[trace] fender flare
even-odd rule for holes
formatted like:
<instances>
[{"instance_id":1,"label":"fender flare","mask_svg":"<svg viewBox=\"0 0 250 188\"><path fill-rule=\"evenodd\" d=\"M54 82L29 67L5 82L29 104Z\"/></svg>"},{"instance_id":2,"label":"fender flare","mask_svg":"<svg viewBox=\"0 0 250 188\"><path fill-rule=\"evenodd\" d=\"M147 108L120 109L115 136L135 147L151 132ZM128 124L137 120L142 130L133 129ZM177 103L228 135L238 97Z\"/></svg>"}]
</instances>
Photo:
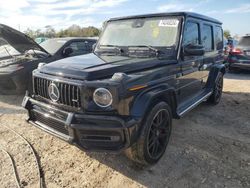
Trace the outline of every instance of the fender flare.
<instances>
[{"instance_id":1,"label":"fender flare","mask_svg":"<svg viewBox=\"0 0 250 188\"><path fill-rule=\"evenodd\" d=\"M135 99L131 108L130 113L131 116L138 118L142 120L147 112L150 110L150 105L153 105L154 102L159 101L164 101L168 103L168 104L171 108L174 117L176 113L176 110L177 102L175 89L171 87L170 88L168 84L162 84L162 85L148 89L139 94Z\"/></svg>"},{"instance_id":2,"label":"fender flare","mask_svg":"<svg viewBox=\"0 0 250 188\"><path fill-rule=\"evenodd\" d=\"M216 64L212 66L210 70L207 82L206 87L212 89L210 88L214 88L214 85L217 78L219 72L220 72L224 75L226 72L226 68L224 64Z\"/></svg>"}]
</instances>

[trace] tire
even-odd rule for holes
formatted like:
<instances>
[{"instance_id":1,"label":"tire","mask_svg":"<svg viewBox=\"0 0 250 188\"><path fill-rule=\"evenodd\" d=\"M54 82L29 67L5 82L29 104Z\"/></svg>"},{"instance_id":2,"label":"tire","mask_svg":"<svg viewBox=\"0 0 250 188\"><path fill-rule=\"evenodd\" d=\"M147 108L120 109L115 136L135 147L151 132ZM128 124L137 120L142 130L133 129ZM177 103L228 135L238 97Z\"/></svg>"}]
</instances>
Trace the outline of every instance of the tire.
<instances>
[{"instance_id":1,"label":"tire","mask_svg":"<svg viewBox=\"0 0 250 188\"><path fill-rule=\"evenodd\" d=\"M142 124L142 130L138 141L125 151L127 157L136 162L143 165L150 165L154 164L162 157L165 152L171 134L172 124L172 115L171 110L168 104L164 102L158 102L152 109L152 110L147 113Z\"/></svg>"},{"instance_id":2,"label":"tire","mask_svg":"<svg viewBox=\"0 0 250 188\"><path fill-rule=\"evenodd\" d=\"M219 72L217 77L215 85L213 91L212 95L209 97L208 102L211 104L216 105L220 102L222 94L223 88L223 73L221 72Z\"/></svg>"}]
</instances>

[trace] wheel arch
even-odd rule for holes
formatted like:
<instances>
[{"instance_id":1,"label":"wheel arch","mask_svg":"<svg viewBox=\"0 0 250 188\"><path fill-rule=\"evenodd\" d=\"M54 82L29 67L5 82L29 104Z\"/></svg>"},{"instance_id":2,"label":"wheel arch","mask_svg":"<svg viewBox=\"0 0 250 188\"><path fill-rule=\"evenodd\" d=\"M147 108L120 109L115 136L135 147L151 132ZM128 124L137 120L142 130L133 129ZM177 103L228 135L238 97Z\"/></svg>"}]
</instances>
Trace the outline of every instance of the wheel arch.
<instances>
[{"instance_id":1,"label":"wheel arch","mask_svg":"<svg viewBox=\"0 0 250 188\"><path fill-rule=\"evenodd\" d=\"M216 81L217 77L220 72L224 75L226 72L226 68L224 64L216 64L212 66L210 70L207 83L206 87L209 88L213 88Z\"/></svg>"},{"instance_id":2,"label":"wheel arch","mask_svg":"<svg viewBox=\"0 0 250 188\"><path fill-rule=\"evenodd\" d=\"M169 85L165 84L152 88L146 90L136 97L136 98L133 103L130 113L133 117L138 117L142 119L150 110L151 109L150 106L154 105L159 102L163 101L167 103L170 107L172 112L172 116L175 117L177 117L177 111L176 113L177 106L177 102L175 89L173 87L169 87Z\"/></svg>"}]
</instances>

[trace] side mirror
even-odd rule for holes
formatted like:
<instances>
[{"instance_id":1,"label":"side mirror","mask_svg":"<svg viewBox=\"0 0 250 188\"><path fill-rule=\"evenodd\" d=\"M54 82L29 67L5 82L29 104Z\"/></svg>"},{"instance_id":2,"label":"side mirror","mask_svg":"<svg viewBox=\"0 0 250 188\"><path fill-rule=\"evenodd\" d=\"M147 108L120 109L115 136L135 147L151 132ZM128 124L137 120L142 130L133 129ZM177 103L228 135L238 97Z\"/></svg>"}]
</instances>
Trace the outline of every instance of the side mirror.
<instances>
[{"instance_id":1,"label":"side mirror","mask_svg":"<svg viewBox=\"0 0 250 188\"><path fill-rule=\"evenodd\" d=\"M68 57L72 52L73 54L73 49L70 47L66 47L66 49L65 47L62 53L62 54L64 57Z\"/></svg>"},{"instance_id":2,"label":"side mirror","mask_svg":"<svg viewBox=\"0 0 250 188\"><path fill-rule=\"evenodd\" d=\"M198 44L197 45L193 45L191 44L184 47L184 55L187 56L201 56L205 54L205 50L203 46Z\"/></svg>"},{"instance_id":3,"label":"side mirror","mask_svg":"<svg viewBox=\"0 0 250 188\"><path fill-rule=\"evenodd\" d=\"M96 43L95 42L92 46L92 51L93 53L96 47Z\"/></svg>"}]
</instances>

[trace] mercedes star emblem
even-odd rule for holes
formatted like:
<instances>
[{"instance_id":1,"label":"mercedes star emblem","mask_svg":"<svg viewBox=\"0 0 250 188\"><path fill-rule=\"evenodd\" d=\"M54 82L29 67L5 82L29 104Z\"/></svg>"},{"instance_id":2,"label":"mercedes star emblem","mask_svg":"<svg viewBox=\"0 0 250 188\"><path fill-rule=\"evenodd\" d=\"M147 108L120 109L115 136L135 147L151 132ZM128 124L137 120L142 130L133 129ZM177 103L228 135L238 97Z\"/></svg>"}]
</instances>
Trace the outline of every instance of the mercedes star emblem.
<instances>
[{"instance_id":1,"label":"mercedes star emblem","mask_svg":"<svg viewBox=\"0 0 250 188\"><path fill-rule=\"evenodd\" d=\"M48 88L49 97L50 97L53 102L57 102L58 101L60 97L60 93L58 88L55 83L51 83Z\"/></svg>"}]
</instances>

